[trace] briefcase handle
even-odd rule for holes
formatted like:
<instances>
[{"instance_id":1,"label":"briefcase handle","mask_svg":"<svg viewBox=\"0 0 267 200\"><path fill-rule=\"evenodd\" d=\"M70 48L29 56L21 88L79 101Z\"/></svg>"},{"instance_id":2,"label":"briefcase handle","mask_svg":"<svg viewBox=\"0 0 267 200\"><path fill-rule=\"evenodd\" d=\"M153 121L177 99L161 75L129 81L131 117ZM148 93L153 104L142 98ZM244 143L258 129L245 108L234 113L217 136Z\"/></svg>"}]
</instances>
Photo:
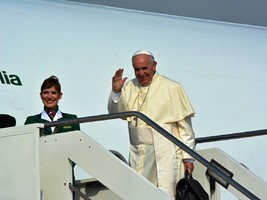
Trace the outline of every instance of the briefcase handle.
<instances>
[{"instance_id":1,"label":"briefcase handle","mask_svg":"<svg viewBox=\"0 0 267 200\"><path fill-rule=\"evenodd\" d=\"M193 179L193 178L192 174L188 174L188 171L186 169L185 174L185 178L192 179Z\"/></svg>"}]
</instances>

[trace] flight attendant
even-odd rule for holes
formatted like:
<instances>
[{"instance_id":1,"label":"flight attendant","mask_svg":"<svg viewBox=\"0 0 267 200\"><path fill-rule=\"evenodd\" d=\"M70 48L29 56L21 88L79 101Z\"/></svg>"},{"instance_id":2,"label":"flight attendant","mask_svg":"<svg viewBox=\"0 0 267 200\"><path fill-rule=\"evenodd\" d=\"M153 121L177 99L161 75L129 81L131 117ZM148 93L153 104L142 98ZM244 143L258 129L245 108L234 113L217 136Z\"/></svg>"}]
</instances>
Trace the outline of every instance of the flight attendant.
<instances>
[{"instance_id":1,"label":"flight attendant","mask_svg":"<svg viewBox=\"0 0 267 200\"><path fill-rule=\"evenodd\" d=\"M45 79L41 87L40 97L44 105L44 108L42 112L36 115L30 116L26 118L25 124L39 123L43 123L55 121L59 121L69 119L77 118L78 117L74 114L70 114L61 112L59 109L58 103L59 101L62 97L61 86L57 77L56 76L52 76L46 79ZM80 128L79 124L74 124L72 125L65 125L56 127L56 130L54 127L50 128L44 128L43 132L41 133L44 135L48 135L54 133L68 132L69 131L80 130Z\"/></svg>"}]
</instances>

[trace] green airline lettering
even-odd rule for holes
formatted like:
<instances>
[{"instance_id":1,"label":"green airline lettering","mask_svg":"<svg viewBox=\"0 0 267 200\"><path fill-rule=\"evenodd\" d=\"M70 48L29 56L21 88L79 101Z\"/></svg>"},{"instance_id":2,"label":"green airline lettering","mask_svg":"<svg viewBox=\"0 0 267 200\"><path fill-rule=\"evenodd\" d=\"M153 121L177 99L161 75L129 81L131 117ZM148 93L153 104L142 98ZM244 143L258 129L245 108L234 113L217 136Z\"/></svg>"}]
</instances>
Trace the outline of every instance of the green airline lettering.
<instances>
[{"instance_id":1,"label":"green airline lettering","mask_svg":"<svg viewBox=\"0 0 267 200\"><path fill-rule=\"evenodd\" d=\"M22 83L19 77L18 76L13 74L9 75L5 72L7 71L0 71L0 83L5 84L11 85L10 84L18 86L22 86Z\"/></svg>"},{"instance_id":2,"label":"green airline lettering","mask_svg":"<svg viewBox=\"0 0 267 200\"><path fill-rule=\"evenodd\" d=\"M22 84L20 78L16 75L11 74L9 77L10 79L10 81L13 85L22 86Z\"/></svg>"},{"instance_id":3,"label":"green airline lettering","mask_svg":"<svg viewBox=\"0 0 267 200\"><path fill-rule=\"evenodd\" d=\"M2 75L1 70L0 73L0 80L2 84L5 84L5 82Z\"/></svg>"}]
</instances>

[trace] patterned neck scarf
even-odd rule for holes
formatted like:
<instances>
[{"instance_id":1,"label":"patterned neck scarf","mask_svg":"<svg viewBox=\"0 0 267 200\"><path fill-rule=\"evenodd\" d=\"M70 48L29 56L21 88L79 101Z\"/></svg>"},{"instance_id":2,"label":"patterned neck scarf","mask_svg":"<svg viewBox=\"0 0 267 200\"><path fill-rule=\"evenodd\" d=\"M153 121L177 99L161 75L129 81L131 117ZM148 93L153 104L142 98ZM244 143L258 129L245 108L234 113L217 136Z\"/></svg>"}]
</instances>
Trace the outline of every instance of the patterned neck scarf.
<instances>
[{"instance_id":1,"label":"patterned neck scarf","mask_svg":"<svg viewBox=\"0 0 267 200\"><path fill-rule=\"evenodd\" d=\"M52 121L53 119L56 114L58 110L58 106L57 105L54 109L50 109L44 108L44 109L50 118Z\"/></svg>"}]
</instances>

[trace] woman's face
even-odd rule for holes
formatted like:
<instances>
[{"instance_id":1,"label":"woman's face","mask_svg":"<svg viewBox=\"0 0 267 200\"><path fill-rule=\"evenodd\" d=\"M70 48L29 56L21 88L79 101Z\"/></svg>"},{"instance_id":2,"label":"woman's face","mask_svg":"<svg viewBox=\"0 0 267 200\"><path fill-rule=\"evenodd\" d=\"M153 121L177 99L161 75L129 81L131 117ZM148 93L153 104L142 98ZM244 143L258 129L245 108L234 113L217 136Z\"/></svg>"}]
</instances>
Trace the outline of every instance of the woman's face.
<instances>
[{"instance_id":1,"label":"woman's face","mask_svg":"<svg viewBox=\"0 0 267 200\"><path fill-rule=\"evenodd\" d=\"M45 88L42 92L41 90L40 96L44 105L47 109L53 109L58 105L58 101L61 99L62 95L62 93L59 93L56 89L54 85L53 87L46 89Z\"/></svg>"}]
</instances>

